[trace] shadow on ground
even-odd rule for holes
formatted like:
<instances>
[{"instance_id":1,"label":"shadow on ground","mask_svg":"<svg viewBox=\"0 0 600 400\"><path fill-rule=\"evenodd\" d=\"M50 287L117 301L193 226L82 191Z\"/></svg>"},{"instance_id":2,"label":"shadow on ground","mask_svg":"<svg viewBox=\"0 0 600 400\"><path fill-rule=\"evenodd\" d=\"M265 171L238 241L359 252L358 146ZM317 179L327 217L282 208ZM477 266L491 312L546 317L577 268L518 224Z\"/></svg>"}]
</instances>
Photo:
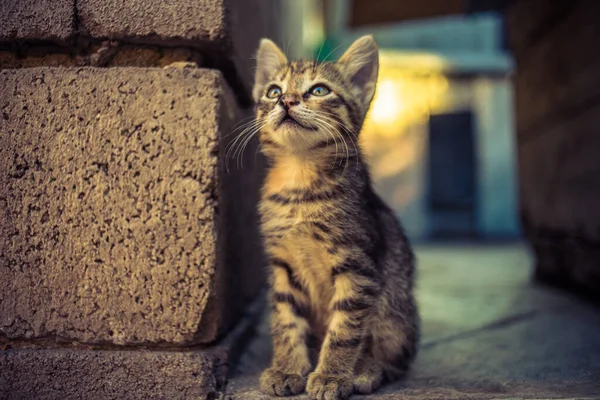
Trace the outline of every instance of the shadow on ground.
<instances>
[{"instance_id":1,"label":"shadow on ground","mask_svg":"<svg viewBox=\"0 0 600 400\"><path fill-rule=\"evenodd\" d=\"M417 296L421 311L423 335L418 358L410 374L404 381L386 386L374 395L353 398L385 399L600 399L600 310L566 293L531 283L531 257L523 245L439 245L423 245L416 248L419 264ZM267 318L263 318L256 337L244 355L228 386L230 399L250 400L270 398L257 392L257 382L260 371L268 365L271 356Z\"/></svg>"}]
</instances>

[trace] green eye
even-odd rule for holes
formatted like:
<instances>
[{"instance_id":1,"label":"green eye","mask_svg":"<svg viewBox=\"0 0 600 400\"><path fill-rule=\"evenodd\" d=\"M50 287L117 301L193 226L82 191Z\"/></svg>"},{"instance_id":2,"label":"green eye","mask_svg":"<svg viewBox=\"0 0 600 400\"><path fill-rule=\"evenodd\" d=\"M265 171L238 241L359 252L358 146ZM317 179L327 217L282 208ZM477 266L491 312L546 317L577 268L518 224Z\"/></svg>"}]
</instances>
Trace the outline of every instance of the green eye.
<instances>
[{"instance_id":1,"label":"green eye","mask_svg":"<svg viewBox=\"0 0 600 400\"><path fill-rule=\"evenodd\" d=\"M271 86L267 93L267 97L270 98L277 98L277 97L281 96L282 93L281 88L275 85L274 85L272 86Z\"/></svg>"},{"instance_id":2,"label":"green eye","mask_svg":"<svg viewBox=\"0 0 600 400\"><path fill-rule=\"evenodd\" d=\"M313 87L310 93L313 95L318 96L324 96L330 93L330 91L327 87L322 85L318 85L318 86Z\"/></svg>"}]
</instances>

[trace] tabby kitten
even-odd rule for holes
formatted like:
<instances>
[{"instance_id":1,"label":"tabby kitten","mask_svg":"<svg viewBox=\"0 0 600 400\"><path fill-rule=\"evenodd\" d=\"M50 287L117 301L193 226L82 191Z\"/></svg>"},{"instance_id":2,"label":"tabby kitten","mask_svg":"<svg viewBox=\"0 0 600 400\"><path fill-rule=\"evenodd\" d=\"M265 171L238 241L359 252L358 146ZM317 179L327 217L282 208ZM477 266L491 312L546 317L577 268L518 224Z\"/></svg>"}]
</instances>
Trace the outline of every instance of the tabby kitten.
<instances>
[{"instance_id":1,"label":"tabby kitten","mask_svg":"<svg viewBox=\"0 0 600 400\"><path fill-rule=\"evenodd\" d=\"M274 352L272 364L260 377L260 388L265 393L278 396L295 395L306 390L313 399L345 399L354 393L371 393L379 387L385 377L394 379L404 372L415 356L419 332L418 317L413 295L414 257L409 244L393 213L374 192L357 138L375 91L378 71L378 47L370 35L357 40L336 63L299 61L288 62L281 50L269 39L261 40L257 55L257 69L253 94L256 105L256 125L262 150L269 161L268 172L262 191L260 206L262 236L269 259L272 309L271 329ZM315 339L318 356L311 360L310 339Z\"/></svg>"}]
</instances>

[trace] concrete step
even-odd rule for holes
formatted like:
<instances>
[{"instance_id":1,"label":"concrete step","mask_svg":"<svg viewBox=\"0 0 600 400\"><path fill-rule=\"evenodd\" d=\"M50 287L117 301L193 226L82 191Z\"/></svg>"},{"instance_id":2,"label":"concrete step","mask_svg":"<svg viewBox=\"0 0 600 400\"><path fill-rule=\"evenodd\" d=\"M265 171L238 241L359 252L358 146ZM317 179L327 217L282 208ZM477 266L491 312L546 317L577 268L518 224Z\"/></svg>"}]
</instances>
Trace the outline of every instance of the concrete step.
<instances>
[{"instance_id":1,"label":"concrete step","mask_svg":"<svg viewBox=\"0 0 600 400\"><path fill-rule=\"evenodd\" d=\"M29 343L14 343L0 352L0 399L109 399L120 398L145 400L150 399L215 399L222 398L230 367L236 363L241 349L245 346L256 326L264 305L265 295L260 295L248 307L234 330L217 343L210 346L196 346L185 349L130 348L122 349L107 347L78 346L74 347L36 348Z\"/></svg>"}]
</instances>

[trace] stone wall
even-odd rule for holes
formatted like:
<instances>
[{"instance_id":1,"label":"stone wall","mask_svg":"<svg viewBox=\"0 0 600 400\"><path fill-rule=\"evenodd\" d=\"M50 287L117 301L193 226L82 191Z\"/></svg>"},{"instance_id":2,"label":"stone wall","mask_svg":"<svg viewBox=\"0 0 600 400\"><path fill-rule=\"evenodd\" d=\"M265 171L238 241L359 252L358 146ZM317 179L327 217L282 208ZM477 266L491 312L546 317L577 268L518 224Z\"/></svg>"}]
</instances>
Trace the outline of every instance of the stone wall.
<instances>
[{"instance_id":1,"label":"stone wall","mask_svg":"<svg viewBox=\"0 0 600 400\"><path fill-rule=\"evenodd\" d=\"M261 161L252 145L246 150L242 171L224 155L237 127L251 115L249 90L252 80L252 55L261 36L275 36L276 26L266 24L273 0L134 1L92 0L8 0L0 9L0 277L0 398L79 398L92 390L100 398L180 398L216 396L250 328L248 305L256 299L265 278L255 209L261 172Z\"/></svg>"},{"instance_id":2,"label":"stone wall","mask_svg":"<svg viewBox=\"0 0 600 400\"><path fill-rule=\"evenodd\" d=\"M235 92L239 102L244 106L249 106L253 69L253 55L259 39L264 36L278 39L280 2L275 0L201 0L190 2L181 1L141 0L120 1L115 0L5 0L0 9L0 68L58 65L71 66L79 65L108 66L163 66L172 61L193 61L202 67L219 69Z\"/></svg>"},{"instance_id":3,"label":"stone wall","mask_svg":"<svg viewBox=\"0 0 600 400\"><path fill-rule=\"evenodd\" d=\"M600 3L592 0L583 0L568 2L551 2L532 0L521 0L515 2L508 11L507 18L510 40L517 66L515 78L516 90L516 113L518 129L518 154L522 219L525 232L532 244L537 257L536 276L543 280L574 287L579 291L597 294L600 289L600 185L600 55L596 49L600 38Z\"/></svg>"}]
</instances>

